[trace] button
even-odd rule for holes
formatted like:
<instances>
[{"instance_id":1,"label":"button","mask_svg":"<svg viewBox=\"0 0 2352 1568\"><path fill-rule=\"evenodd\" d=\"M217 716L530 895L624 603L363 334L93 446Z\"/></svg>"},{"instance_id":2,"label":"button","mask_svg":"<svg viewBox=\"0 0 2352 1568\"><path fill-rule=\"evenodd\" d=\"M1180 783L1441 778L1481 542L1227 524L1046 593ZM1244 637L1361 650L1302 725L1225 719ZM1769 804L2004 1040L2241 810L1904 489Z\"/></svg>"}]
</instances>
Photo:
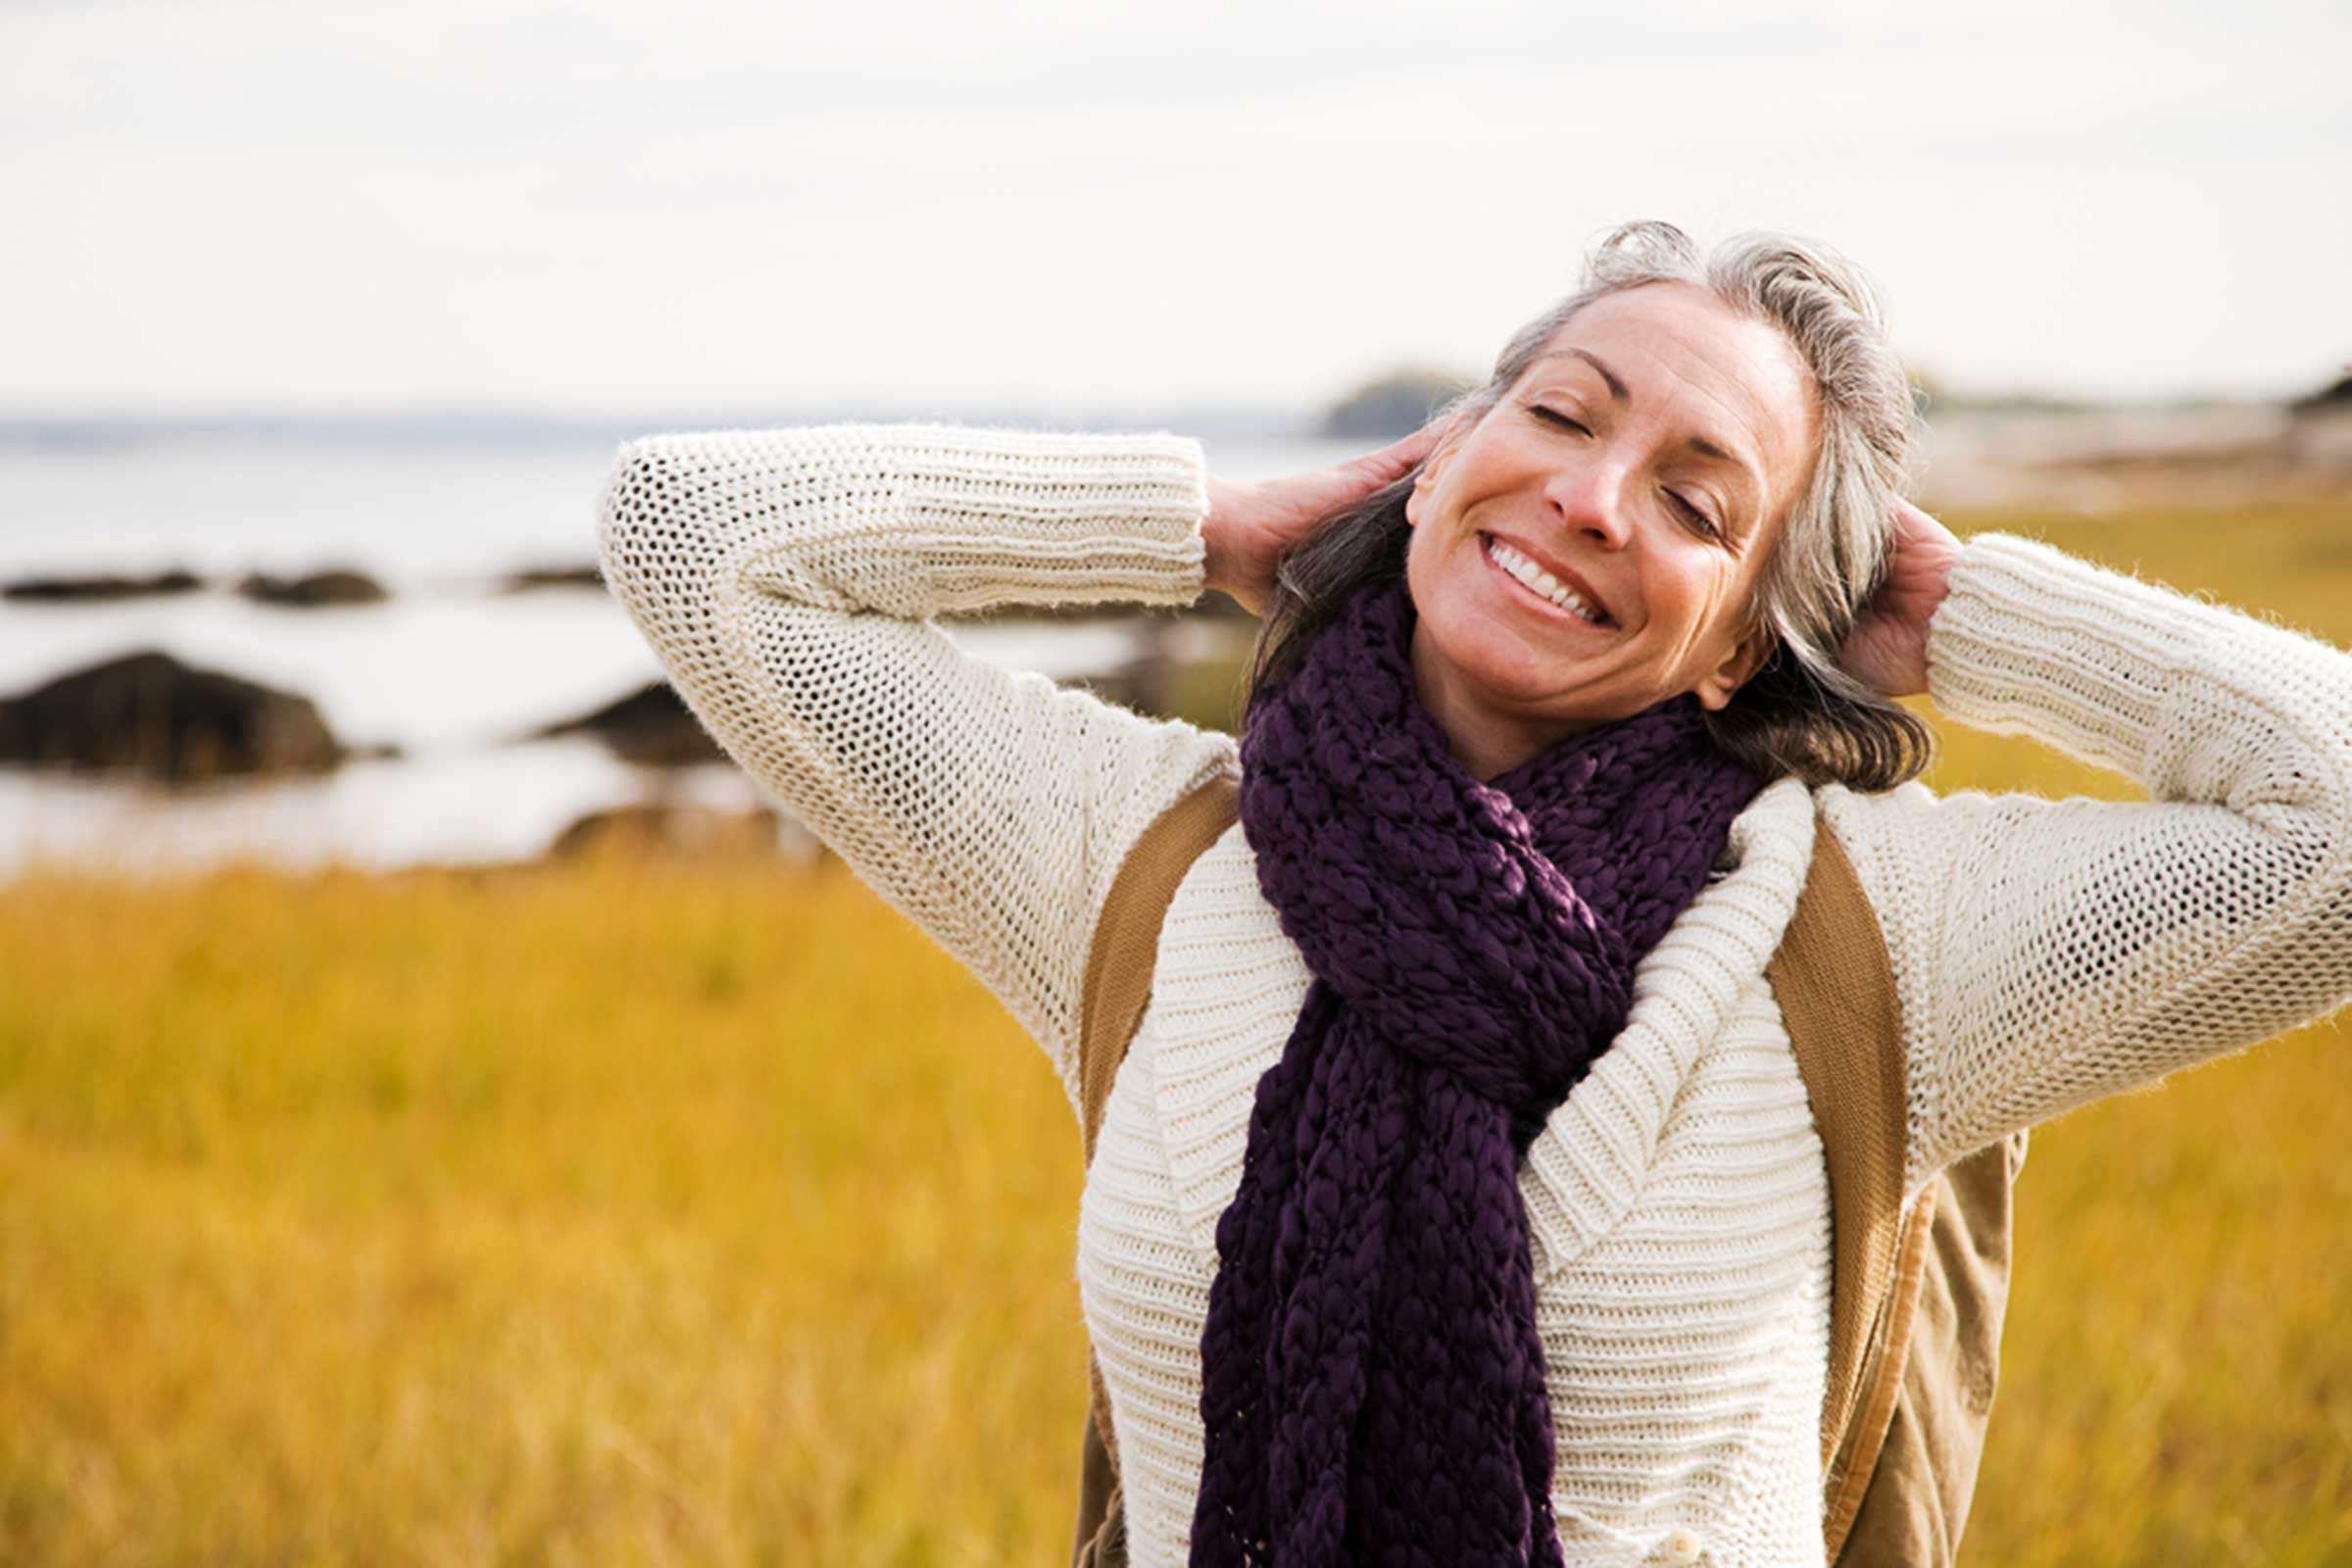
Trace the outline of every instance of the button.
<instances>
[{"instance_id":1,"label":"button","mask_svg":"<svg viewBox=\"0 0 2352 1568\"><path fill-rule=\"evenodd\" d=\"M1666 1537L1660 1544L1666 1562L1679 1565L1696 1564L1702 1552L1702 1544L1696 1535L1686 1529L1678 1529Z\"/></svg>"}]
</instances>

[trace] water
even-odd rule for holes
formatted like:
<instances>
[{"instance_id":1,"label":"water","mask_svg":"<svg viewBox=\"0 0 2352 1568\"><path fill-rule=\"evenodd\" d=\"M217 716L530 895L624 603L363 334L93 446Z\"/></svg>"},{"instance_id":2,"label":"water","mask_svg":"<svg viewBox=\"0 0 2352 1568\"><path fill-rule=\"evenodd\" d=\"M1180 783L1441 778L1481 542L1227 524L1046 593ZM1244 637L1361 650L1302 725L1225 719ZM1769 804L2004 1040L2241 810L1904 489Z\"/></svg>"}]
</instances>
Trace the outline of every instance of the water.
<instances>
[{"instance_id":1,"label":"water","mask_svg":"<svg viewBox=\"0 0 2352 1568\"><path fill-rule=\"evenodd\" d=\"M660 676L654 657L615 604L598 590L497 591L505 573L523 566L582 564L594 558L594 508L611 463L611 447L387 450L290 443L185 441L50 451L0 449L0 578L185 566L220 584L199 593L87 606L0 602L0 696L103 659L145 647L309 696L346 745L396 744L401 759L354 762L323 778L172 791L145 784L0 767L0 877L39 858L138 874L248 858L292 866L496 862L534 856L582 812L666 797L737 809L763 796L731 766L661 771L622 764L590 740L523 742L524 733L596 708ZM1116 623L956 625L950 635L973 656L1060 677L1111 668L1134 650L1134 630ZM380 605L304 611L254 604L228 588L246 570L299 571L353 565L382 580L394 597ZM1245 479L1327 463L1350 451L1306 444L1219 445L1210 454L1220 472Z\"/></svg>"}]
</instances>

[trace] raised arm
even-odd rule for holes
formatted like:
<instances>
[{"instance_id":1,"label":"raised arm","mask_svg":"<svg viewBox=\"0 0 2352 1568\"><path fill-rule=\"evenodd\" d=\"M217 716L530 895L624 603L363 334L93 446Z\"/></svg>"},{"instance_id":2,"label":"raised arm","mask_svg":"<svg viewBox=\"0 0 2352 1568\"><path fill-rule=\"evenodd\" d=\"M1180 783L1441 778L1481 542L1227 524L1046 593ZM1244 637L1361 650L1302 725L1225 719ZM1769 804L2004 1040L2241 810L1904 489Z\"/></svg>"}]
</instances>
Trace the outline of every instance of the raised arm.
<instances>
[{"instance_id":1,"label":"raised arm","mask_svg":"<svg viewBox=\"0 0 2352 1568\"><path fill-rule=\"evenodd\" d=\"M2136 804L1965 792L1939 798L1916 782L1879 796L1829 790L1824 806L1880 914L1897 980L1907 1049L1911 1186L1974 1149L2073 1107L2273 1037L2352 1002L2352 656L2297 632L2107 569L2019 536L1982 533L1963 546L1927 635L1928 691L1942 714L1979 730L2023 734L2139 780L2153 799Z\"/></svg>"},{"instance_id":2,"label":"raised arm","mask_svg":"<svg viewBox=\"0 0 2352 1568\"><path fill-rule=\"evenodd\" d=\"M1086 948L1111 877L1128 847L1163 808L1212 773L1237 767L1233 738L1177 721L1155 721L1033 672L1011 672L961 651L928 616L997 605L1114 601L1182 607L1202 592L1205 481L1199 444L1171 436L1065 435L913 425L843 425L657 436L622 447L601 502L599 543L603 572L687 704L727 752L885 899L967 966L1043 1046L1075 1104L1075 1056Z\"/></svg>"}]
</instances>

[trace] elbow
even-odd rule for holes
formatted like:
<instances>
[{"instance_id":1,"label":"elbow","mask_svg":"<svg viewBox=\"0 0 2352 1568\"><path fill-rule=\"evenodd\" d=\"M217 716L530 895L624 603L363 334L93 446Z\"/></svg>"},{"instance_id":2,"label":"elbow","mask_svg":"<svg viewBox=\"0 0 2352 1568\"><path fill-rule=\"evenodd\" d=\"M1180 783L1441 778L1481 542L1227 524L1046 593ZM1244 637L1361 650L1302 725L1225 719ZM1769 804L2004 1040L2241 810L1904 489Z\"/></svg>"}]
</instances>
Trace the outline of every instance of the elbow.
<instances>
[{"instance_id":1,"label":"elbow","mask_svg":"<svg viewBox=\"0 0 2352 1568\"><path fill-rule=\"evenodd\" d=\"M597 561L608 591L627 602L633 589L646 579L660 545L660 500L666 485L669 465L655 439L642 439L624 443L617 449L597 504L595 531Z\"/></svg>"},{"instance_id":2,"label":"elbow","mask_svg":"<svg viewBox=\"0 0 2352 1568\"><path fill-rule=\"evenodd\" d=\"M858 608L818 565L794 559L830 525L844 520L881 486L878 476L861 486L839 471L821 438L811 445L800 431L663 433L626 442L615 451L597 509L597 556L608 590L639 618L710 618L714 607L748 590L834 609Z\"/></svg>"},{"instance_id":3,"label":"elbow","mask_svg":"<svg viewBox=\"0 0 2352 1568\"><path fill-rule=\"evenodd\" d=\"M599 569L609 593L620 604L666 665L706 648L718 633L724 606L738 596L747 564L773 546L772 506L741 486L729 487L723 454L713 454L706 437L658 434L625 443L615 451L597 508L596 546Z\"/></svg>"},{"instance_id":4,"label":"elbow","mask_svg":"<svg viewBox=\"0 0 2352 1568\"><path fill-rule=\"evenodd\" d=\"M2316 869L2307 885L2313 903L2318 952L2339 968L2339 1004L2352 999L2352 787L2338 790L2329 803L2331 809L2318 813L2313 832ZM2346 769L2342 783L2352 786L2352 769Z\"/></svg>"},{"instance_id":5,"label":"elbow","mask_svg":"<svg viewBox=\"0 0 2352 1568\"><path fill-rule=\"evenodd\" d=\"M2319 659L2290 666L2265 708L2273 722L2254 739L2239 742L2238 753L2250 753L2225 802L2291 851L2302 873L2297 879L2307 890L2339 902L2352 899L2352 658L2328 648ZM2233 759L2223 748L2214 748L2211 765L2227 767ZM2308 640L2298 638L2292 649L2298 656L2308 652Z\"/></svg>"}]
</instances>

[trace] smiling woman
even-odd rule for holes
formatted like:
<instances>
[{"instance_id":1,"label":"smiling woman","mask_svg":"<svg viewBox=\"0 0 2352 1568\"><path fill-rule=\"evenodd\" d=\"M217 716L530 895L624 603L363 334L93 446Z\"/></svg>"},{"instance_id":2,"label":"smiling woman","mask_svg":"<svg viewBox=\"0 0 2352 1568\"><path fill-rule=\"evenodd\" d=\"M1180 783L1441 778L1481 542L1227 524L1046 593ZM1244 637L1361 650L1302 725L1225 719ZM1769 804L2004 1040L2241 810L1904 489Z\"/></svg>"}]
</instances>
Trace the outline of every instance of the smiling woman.
<instances>
[{"instance_id":1,"label":"smiling woman","mask_svg":"<svg viewBox=\"0 0 2352 1568\"><path fill-rule=\"evenodd\" d=\"M1356 588L1405 576L1421 618L1412 647L1416 685L1473 775L1489 779L1566 737L1685 691L1694 694L1718 746L1765 773L1884 790L1919 774L1932 753L1929 725L1893 700L1925 682L1890 689L1862 678L1840 655L1892 572L1936 581L1954 544L1936 528L1899 560L1894 528L1914 419L1911 394L1868 280L1826 247L1779 235L1729 241L1707 265L1673 225L1643 221L1619 228L1594 249L1585 286L1523 327L1500 353L1492 377L1437 420L1435 452L1396 451L1397 472L1333 514L1308 494L1287 509L1267 488L1212 485L1211 540L1223 514L1280 541L1214 541L1210 581L1264 612L1250 689L1270 687ZM1547 612L1564 582L1602 622ZM1526 594L1499 573L1533 579Z\"/></svg>"},{"instance_id":2,"label":"smiling woman","mask_svg":"<svg viewBox=\"0 0 2352 1568\"><path fill-rule=\"evenodd\" d=\"M1594 724L1632 715L1672 692L1692 691L1708 710L1720 711L1770 652L1768 629L1750 612L1758 576L1810 471L1818 422L1807 369L1785 335L1691 284L1664 283L1606 295L1570 318L1531 368L1483 417L1457 417L1421 470L1404 512L1417 533L1406 564L1418 615L1414 661L1418 687L1475 775L1488 778ZM1576 606L1553 603L1564 584Z\"/></svg>"},{"instance_id":3,"label":"smiling woman","mask_svg":"<svg viewBox=\"0 0 2352 1568\"><path fill-rule=\"evenodd\" d=\"M1846 1285L1926 1226L1976 1170L2005 1261L2006 1191L2027 1127L2323 1016L2352 996L2352 658L2318 641L1999 532L1960 541L1898 497L1912 407L1867 285L1824 249L1779 238L1734 241L1702 268L1679 230L1644 223L1603 244L1587 287L1512 339L1489 383L1414 437L1338 468L1250 485L1220 481L1187 438L858 424L655 436L621 452L601 506L603 575L724 747L860 875L985 982L1038 1042L1092 1142L1076 1222L1079 1299L1100 1375L1092 1462L1078 1548L1089 1565L1754 1565L1948 1563L1973 1485L1973 1447L1897 1442L1890 1384L1859 1374L1868 1298ZM1193 603L1210 586L1268 615L1241 736L1155 718L963 653L933 618L999 603ZM1915 778L1931 733L1898 700L1924 690L1954 722L2031 736L2134 778L2144 804L1931 792ZM1844 888L1862 987L1781 985L1820 886ZM1150 968L1123 1057L1100 1054L1096 953L1122 974ZM1148 943L1106 915L1131 866L1172 868ZM1983 1353L1940 1389L1982 1422L1993 1384ZM1810 989L1863 1021L1806 1028ZM1870 1205L1843 1184L1867 1121ZM1867 1464L1840 1438L1868 1426L1888 1437ZM1197 833L1189 860L1162 857L1166 825ZM1806 1045L1843 1043L1821 1079Z\"/></svg>"}]
</instances>

